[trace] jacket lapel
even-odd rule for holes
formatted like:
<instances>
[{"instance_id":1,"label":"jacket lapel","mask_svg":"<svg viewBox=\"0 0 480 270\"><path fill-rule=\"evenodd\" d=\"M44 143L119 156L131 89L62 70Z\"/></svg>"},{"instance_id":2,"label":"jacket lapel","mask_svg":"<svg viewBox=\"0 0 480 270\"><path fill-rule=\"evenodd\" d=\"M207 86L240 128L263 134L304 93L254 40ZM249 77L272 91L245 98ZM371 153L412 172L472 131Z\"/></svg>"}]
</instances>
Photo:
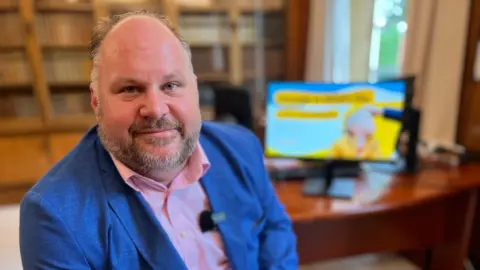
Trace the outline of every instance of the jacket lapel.
<instances>
[{"instance_id":1,"label":"jacket lapel","mask_svg":"<svg viewBox=\"0 0 480 270\"><path fill-rule=\"evenodd\" d=\"M238 204L235 203L235 196L228 190L231 190L228 185L229 181L220 177L226 177L233 174L227 168L226 164L222 164L221 160L225 158L217 151L215 151L208 141L201 141L202 145L209 159L213 161L210 168L202 178L201 183L208 197L211 209L215 213L225 213L226 219L218 224L218 228L225 246L230 265L234 269L247 269L247 252L245 243L241 236L241 228L242 220L235 208Z\"/></svg>"},{"instance_id":2,"label":"jacket lapel","mask_svg":"<svg viewBox=\"0 0 480 270\"><path fill-rule=\"evenodd\" d=\"M148 205L141 195L130 188L124 183L116 169L111 158L105 150L100 142L97 138L97 149L99 165L102 172L102 180L105 184L108 202L113 211L121 222L141 256L151 265L152 269L186 269L186 267L170 240L168 236L159 223Z\"/></svg>"}]
</instances>

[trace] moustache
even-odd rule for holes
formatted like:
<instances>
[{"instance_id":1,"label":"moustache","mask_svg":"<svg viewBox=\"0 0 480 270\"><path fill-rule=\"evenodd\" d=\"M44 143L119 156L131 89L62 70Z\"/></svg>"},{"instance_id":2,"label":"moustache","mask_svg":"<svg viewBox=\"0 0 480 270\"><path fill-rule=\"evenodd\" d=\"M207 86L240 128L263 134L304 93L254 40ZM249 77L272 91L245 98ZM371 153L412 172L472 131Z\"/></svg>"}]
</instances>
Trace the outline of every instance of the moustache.
<instances>
[{"instance_id":1,"label":"moustache","mask_svg":"<svg viewBox=\"0 0 480 270\"><path fill-rule=\"evenodd\" d=\"M130 126L129 131L130 134L134 135L145 132L151 130L165 131L170 130L175 130L179 131L179 133L183 135L183 126L180 122L176 120L172 120L164 118L159 118L161 119L151 120L146 120L141 122L137 122Z\"/></svg>"}]
</instances>

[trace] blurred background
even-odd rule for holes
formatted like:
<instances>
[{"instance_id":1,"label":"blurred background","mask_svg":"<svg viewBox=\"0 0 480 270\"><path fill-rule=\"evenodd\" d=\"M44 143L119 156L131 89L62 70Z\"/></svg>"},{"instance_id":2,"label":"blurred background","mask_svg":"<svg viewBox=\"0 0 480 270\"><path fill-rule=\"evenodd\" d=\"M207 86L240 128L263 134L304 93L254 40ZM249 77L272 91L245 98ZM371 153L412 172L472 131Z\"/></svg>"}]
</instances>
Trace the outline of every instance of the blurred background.
<instances>
[{"instance_id":1,"label":"blurred background","mask_svg":"<svg viewBox=\"0 0 480 270\"><path fill-rule=\"evenodd\" d=\"M30 184L37 179L55 162L68 152L87 129L95 123L91 107L88 87L91 64L88 55L88 45L94 22L100 17L144 8L163 13L168 16L191 45L194 69L201 84L202 109L204 120L214 120L224 116L217 113L237 103L242 116L253 120L235 119L253 128L262 124L265 90L268 82L290 80L359 81L370 79L374 80L401 75L404 60L405 38L408 29L406 0L338 0L334 1L276 0L42 0L0 0L0 142L0 152L9 154L0 156L0 186L10 187ZM28 170L18 169L28 165Z\"/></svg>"},{"instance_id":2,"label":"blurred background","mask_svg":"<svg viewBox=\"0 0 480 270\"><path fill-rule=\"evenodd\" d=\"M416 76L414 105L422 110L421 135L423 140L462 144L473 153L480 152L480 112L474 104L480 98L476 89L476 53L480 10L478 1L461 0L5 0L0 0L0 204L13 204L0 215L0 220L8 216L12 222L0 225L0 238L4 235L1 226L16 226L16 205L27 189L76 144L88 128L96 123L90 106L89 79L91 65L88 55L88 45L94 22L103 16L141 9L157 11L167 15L192 47L194 69L199 79L202 113L205 120L235 121L255 130L261 130L264 124L265 93L267 84L272 81L313 81L344 82L388 79L412 75ZM3 254L15 261L19 258L14 248L9 247L0 252L0 267ZM225 113L234 106L238 112Z\"/></svg>"}]
</instances>

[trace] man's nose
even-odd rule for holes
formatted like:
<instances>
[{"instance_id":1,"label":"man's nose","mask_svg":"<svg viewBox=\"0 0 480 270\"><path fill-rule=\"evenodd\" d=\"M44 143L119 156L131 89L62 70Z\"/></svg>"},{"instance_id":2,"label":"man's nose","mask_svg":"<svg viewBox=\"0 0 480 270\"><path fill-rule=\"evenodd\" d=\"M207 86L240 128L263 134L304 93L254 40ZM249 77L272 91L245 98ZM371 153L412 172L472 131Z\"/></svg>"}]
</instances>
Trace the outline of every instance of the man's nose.
<instances>
[{"instance_id":1,"label":"man's nose","mask_svg":"<svg viewBox=\"0 0 480 270\"><path fill-rule=\"evenodd\" d=\"M160 90L151 88L153 89L148 89L145 93L140 110L140 116L147 118L157 119L169 113L169 107L167 101L168 97L165 96Z\"/></svg>"}]
</instances>

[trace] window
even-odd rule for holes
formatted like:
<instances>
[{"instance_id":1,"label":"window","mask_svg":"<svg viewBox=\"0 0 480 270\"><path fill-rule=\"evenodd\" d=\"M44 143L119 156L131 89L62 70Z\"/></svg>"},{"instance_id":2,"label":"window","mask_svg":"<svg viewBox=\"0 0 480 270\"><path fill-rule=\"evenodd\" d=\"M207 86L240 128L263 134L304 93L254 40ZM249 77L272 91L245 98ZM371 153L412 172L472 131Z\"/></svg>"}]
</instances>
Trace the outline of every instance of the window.
<instances>
[{"instance_id":1,"label":"window","mask_svg":"<svg viewBox=\"0 0 480 270\"><path fill-rule=\"evenodd\" d=\"M400 74L403 61L403 52L405 40L405 35L408 27L406 20L406 10L407 0L375 0L373 16L373 26L371 40L369 66L369 80L378 80L394 78Z\"/></svg>"}]
</instances>

